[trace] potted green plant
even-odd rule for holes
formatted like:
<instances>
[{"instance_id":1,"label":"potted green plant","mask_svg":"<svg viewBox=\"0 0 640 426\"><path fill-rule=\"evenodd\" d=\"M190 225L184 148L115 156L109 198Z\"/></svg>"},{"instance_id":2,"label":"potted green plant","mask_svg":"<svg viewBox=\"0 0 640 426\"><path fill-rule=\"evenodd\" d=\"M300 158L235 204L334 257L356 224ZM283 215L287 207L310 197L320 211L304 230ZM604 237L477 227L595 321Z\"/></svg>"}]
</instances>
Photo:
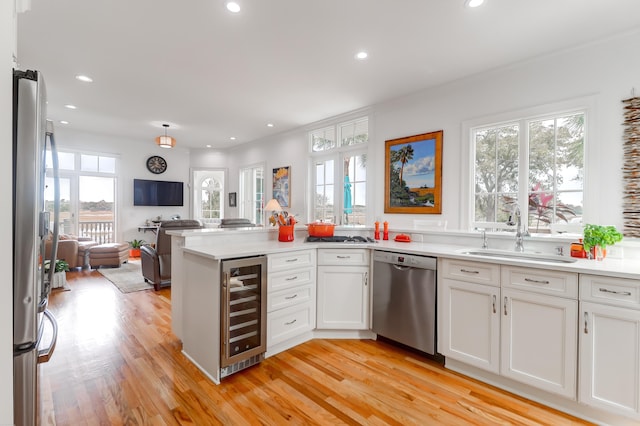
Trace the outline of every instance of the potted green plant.
<instances>
[{"instance_id":1,"label":"potted green plant","mask_svg":"<svg viewBox=\"0 0 640 426\"><path fill-rule=\"evenodd\" d=\"M64 287L66 284L66 272L70 270L69 265L67 261L60 259L56 259L54 266L54 272L51 284L51 288L55 288ZM49 273L50 265L50 261L46 260L44 264L45 272Z\"/></svg>"},{"instance_id":2,"label":"potted green plant","mask_svg":"<svg viewBox=\"0 0 640 426\"><path fill-rule=\"evenodd\" d=\"M614 226L606 226L591 224L586 224L583 233L583 246L585 251L591 254L591 257L601 261L606 255L606 247L622 240L623 236Z\"/></svg>"},{"instance_id":3,"label":"potted green plant","mask_svg":"<svg viewBox=\"0 0 640 426\"><path fill-rule=\"evenodd\" d=\"M140 247L146 243L144 240L140 240L134 239L130 241L127 242L130 244L131 248L129 254L130 252L130 257L140 257Z\"/></svg>"}]
</instances>

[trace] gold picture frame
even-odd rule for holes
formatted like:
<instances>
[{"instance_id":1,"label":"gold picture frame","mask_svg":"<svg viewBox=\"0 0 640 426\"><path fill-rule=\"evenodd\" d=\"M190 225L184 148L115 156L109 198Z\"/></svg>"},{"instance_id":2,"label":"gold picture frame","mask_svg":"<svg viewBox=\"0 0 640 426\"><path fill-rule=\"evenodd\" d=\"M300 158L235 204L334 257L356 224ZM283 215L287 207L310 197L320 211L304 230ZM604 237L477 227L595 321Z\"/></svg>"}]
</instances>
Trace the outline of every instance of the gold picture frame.
<instances>
[{"instance_id":1,"label":"gold picture frame","mask_svg":"<svg viewBox=\"0 0 640 426\"><path fill-rule=\"evenodd\" d=\"M385 197L384 213L438 214L442 213L442 156L443 130L427 133L385 141Z\"/></svg>"}]
</instances>

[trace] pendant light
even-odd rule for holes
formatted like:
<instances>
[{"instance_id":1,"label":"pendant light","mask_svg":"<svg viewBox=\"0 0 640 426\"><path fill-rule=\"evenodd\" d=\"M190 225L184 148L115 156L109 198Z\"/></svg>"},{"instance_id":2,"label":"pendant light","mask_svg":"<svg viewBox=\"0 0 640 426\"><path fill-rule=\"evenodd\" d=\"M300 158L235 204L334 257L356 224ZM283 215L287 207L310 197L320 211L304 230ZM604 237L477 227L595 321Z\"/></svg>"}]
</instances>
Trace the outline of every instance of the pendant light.
<instances>
[{"instance_id":1,"label":"pendant light","mask_svg":"<svg viewBox=\"0 0 640 426\"><path fill-rule=\"evenodd\" d=\"M165 128L165 132L163 136L159 136L155 138L156 143L159 147L164 148L172 148L175 146L176 142L175 138L171 137L167 135L167 129L169 128L169 124L163 124L161 125Z\"/></svg>"}]
</instances>

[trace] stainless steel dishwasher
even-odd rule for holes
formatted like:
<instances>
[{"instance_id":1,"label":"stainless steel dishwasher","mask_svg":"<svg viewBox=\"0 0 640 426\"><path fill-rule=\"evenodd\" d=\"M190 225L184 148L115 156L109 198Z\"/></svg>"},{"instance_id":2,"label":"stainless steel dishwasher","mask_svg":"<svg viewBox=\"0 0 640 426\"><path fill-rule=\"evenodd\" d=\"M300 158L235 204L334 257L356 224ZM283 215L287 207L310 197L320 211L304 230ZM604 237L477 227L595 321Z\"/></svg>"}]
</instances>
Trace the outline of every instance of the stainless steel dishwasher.
<instances>
[{"instance_id":1,"label":"stainless steel dishwasher","mask_svg":"<svg viewBox=\"0 0 640 426\"><path fill-rule=\"evenodd\" d=\"M436 258L381 251L375 250L374 254L373 273L373 306L372 313L373 325L372 329L376 334L431 355L436 356Z\"/></svg>"}]
</instances>

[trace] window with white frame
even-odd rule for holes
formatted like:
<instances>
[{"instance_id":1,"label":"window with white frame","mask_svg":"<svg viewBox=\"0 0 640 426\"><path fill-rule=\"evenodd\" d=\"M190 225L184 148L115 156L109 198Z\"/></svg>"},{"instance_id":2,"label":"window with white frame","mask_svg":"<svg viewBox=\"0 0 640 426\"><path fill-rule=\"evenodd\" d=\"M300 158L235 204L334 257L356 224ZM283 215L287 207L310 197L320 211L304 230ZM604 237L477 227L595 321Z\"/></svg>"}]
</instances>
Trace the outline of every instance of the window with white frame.
<instances>
[{"instance_id":1,"label":"window with white frame","mask_svg":"<svg viewBox=\"0 0 640 426\"><path fill-rule=\"evenodd\" d=\"M225 186L225 170L205 170L193 170L193 204L194 218L200 220L205 224L214 223L224 217L224 203L222 203Z\"/></svg>"},{"instance_id":2,"label":"window with white frame","mask_svg":"<svg viewBox=\"0 0 640 426\"><path fill-rule=\"evenodd\" d=\"M531 233L548 233L557 224L582 223L585 171L584 154L586 134L586 109L534 116L494 125L471 127L474 170L473 168L473 225L491 229L491 222L500 228L499 224L507 222L517 205Z\"/></svg>"},{"instance_id":3,"label":"window with white frame","mask_svg":"<svg viewBox=\"0 0 640 426\"><path fill-rule=\"evenodd\" d=\"M60 232L90 238L101 243L107 243L116 241L117 216L116 177L117 155L67 151L58 151L60 192ZM49 218L53 219L53 171L48 168L45 183L45 209L51 213ZM47 151L47 157L46 164L52 164L50 151Z\"/></svg>"},{"instance_id":4,"label":"window with white frame","mask_svg":"<svg viewBox=\"0 0 640 426\"><path fill-rule=\"evenodd\" d=\"M264 183L264 170L265 168L263 164L246 167L241 169L239 179L239 217L248 219L257 224L262 224L263 220Z\"/></svg>"},{"instance_id":5,"label":"window with white frame","mask_svg":"<svg viewBox=\"0 0 640 426\"><path fill-rule=\"evenodd\" d=\"M309 137L311 149L313 197L311 209L313 220L328 221L343 225L352 224L366 224L366 186L367 154L369 133L368 128L368 118L364 117L315 130L309 133Z\"/></svg>"}]
</instances>

